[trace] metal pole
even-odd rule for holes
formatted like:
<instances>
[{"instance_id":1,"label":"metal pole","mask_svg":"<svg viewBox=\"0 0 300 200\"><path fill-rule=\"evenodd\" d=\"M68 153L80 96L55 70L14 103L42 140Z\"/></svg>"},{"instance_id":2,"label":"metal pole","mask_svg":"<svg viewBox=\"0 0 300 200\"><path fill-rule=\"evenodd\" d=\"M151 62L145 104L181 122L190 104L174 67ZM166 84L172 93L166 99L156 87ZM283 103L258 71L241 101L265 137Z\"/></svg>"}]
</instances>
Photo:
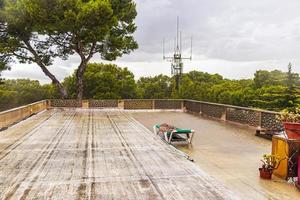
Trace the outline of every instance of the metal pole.
<instances>
[{"instance_id":1,"label":"metal pole","mask_svg":"<svg viewBox=\"0 0 300 200\"><path fill-rule=\"evenodd\" d=\"M180 30L180 50L179 51L181 55L182 52L182 32Z\"/></svg>"},{"instance_id":2,"label":"metal pole","mask_svg":"<svg viewBox=\"0 0 300 200\"><path fill-rule=\"evenodd\" d=\"M177 16L177 50L179 47L179 16Z\"/></svg>"}]
</instances>

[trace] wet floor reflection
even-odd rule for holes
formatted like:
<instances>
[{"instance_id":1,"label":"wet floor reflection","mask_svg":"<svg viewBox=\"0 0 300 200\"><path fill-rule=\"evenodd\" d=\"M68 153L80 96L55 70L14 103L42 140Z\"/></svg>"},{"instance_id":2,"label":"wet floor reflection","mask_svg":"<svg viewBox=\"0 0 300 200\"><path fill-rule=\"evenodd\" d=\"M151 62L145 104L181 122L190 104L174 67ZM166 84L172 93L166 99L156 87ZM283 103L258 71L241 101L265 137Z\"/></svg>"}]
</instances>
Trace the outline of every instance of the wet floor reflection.
<instances>
[{"instance_id":1,"label":"wet floor reflection","mask_svg":"<svg viewBox=\"0 0 300 200\"><path fill-rule=\"evenodd\" d=\"M261 164L260 161L262 155L271 152L271 141L261 138L255 137L255 129L228 123L201 118L190 114L174 112L149 112L145 113L134 113L133 116L152 131L152 125L156 123L168 123L181 128L188 128L195 129L196 133L192 145L178 146L179 149L190 155L198 166L208 173L224 183L231 189L240 194L247 199L300 199L300 191L297 190L292 183L286 183L285 181L275 177L270 181L260 180L258 169Z\"/></svg>"}]
</instances>

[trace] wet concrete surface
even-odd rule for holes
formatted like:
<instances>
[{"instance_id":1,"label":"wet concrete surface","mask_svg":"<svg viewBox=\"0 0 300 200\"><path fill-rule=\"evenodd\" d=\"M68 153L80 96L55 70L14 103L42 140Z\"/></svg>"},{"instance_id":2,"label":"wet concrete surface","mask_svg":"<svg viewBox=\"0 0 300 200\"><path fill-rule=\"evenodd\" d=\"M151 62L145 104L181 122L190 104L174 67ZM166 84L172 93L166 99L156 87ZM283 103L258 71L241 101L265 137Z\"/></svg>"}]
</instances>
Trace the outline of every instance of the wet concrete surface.
<instances>
[{"instance_id":1,"label":"wet concrete surface","mask_svg":"<svg viewBox=\"0 0 300 200\"><path fill-rule=\"evenodd\" d=\"M0 132L0 199L140 199L214 199L236 199L236 195L217 180L208 175L193 163L184 158L129 115L140 117L147 116L139 113L131 114L120 111L84 109L53 109L41 113L11 127L4 131ZM184 116L175 114L177 117Z\"/></svg>"},{"instance_id":2,"label":"wet concrete surface","mask_svg":"<svg viewBox=\"0 0 300 200\"><path fill-rule=\"evenodd\" d=\"M272 181L259 179L258 168L261 164L260 160L263 154L271 152L271 141L261 138L255 137L255 129L233 124L223 122L204 118L190 114L177 112L142 112L140 113L134 113L131 115L150 130L152 130L152 126L157 123L168 123L181 128L188 128L195 129L196 133L194 137L192 145L186 146L179 146L177 147L190 155L194 159L196 164L203 170L214 177L236 193L243 197L243 199L282 199L295 200L300 199L300 193L292 183L288 183L280 179L273 176Z\"/></svg>"}]
</instances>

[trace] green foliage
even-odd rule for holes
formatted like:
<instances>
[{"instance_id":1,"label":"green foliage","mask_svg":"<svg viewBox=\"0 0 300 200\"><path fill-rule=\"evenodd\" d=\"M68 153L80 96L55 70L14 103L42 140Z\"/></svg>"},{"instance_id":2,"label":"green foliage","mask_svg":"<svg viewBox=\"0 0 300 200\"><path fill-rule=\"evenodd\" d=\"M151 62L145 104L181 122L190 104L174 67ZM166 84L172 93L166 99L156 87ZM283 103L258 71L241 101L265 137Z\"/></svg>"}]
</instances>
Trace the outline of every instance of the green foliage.
<instances>
[{"instance_id":1,"label":"green foliage","mask_svg":"<svg viewBox=\"0 0 300 200\"><path fill-rule=\"evenodd\" d=\"M59 52L54 51L54 43L44 34L39 33L37 27L41 27L41 25L37 23L37 16L33 13L40 13L41 9L37 6L37 2L44 3L49 2L45 0L38 1L34 0L1 0L0 13L0 70L8 68L9 63L16 61L23 63L36 63L41 68L45 75L49 77L54 84L59 88L62 97L63 99L66 95L60 83L52 73L46 67L52 65L54 58L60 56Z\"/></svg>"},{"instance_id":2,"label":"green foliage","mask_svg":"<svg viewBox=\"0 0 300 200\"><path fill-rule=\"evenodd\" d=\"M281 161L285 159L285 158L280 159L280 156L278 155L264 154L263 157L263 159L261 160L263 164L262 166L263 170L268 171L273 171L273 170L278 168Z\"/></svg>"},{"instance_id":3,"label":"green foliage","mask_svg":"<svg viewBox=\"0 0 300 200\"><path fill-rule=\"evenodd\" d=\"M13 59L17 59L19 62L24 63L40 62L47 66L52 65L53 58L57 56L51 49L52 43L47 40L47 38L41 38L39 34L37 33L35 28L37 25L35 22L35 16L31 15L38 8L34 7L34 1L24 0L4 0L3 6L0 9L0 15L1 19L0 24L0 55L2 58L2 60L6 60L6 64L13 61ZM36 55L32 53L35 51Z\"/></svg>"},{"instance_id":4,"label":"green foliage","mask_svg":"<svg viewBox=\"0 0 300 200\"><path fill-rule=\"evenodd\" d=\"M289 122L296 123L300 123L300 108L296 108L292 109L285 109L282 111L281 112L279 116L278 115L278 120L282 122Z\"/></svg>"},{"instance_id":5,"label":"green foliage","mask_svg":"<svg viewBox=\"0 0 300 200\"><path fill-rule=\"evenodd\" d=\"M134 20L137 14L135 4L132 0L54 0L50 2L46 0L45 1L35 0L32 6L40 9L33 9L32 16L34 16L35 21L38 26L34 26L40 34L46 35L49 41L53 43L57 53L61 58L66 59L69 55L76 54L81 58L76 73L76 79L77 97L79 100L83 98L83 77L89 61L95 54L99 54L102 59L107 60L114 60L124 54L128 54L138 47L137 43L134 39L133 34L136 30L136 26Z\"/></svg>"},{"instance_id":6,"label":"green foliage","mask_svg":"<svg viewBox=\"0 0 300 200\"><path fill-rule=\"evenodd\" d=\"M112 64L92 63L94 64L88 64L83 79L84 92L83 99L131 99L135 98L154 99L166 99L170 98L191 99L203 101L227 104L246 107L260 108L270 110L279 111L286 109L289 111L293 111L300 106L299 79L299 74L293 73L290 64L287 72L275 71L258 71L253 79L232 80L226 79L217 74L210 74L197 71L193 71L183 74L179 91L175 90L175 78L162 75L151 77L143 77L136 81L134 79L134 75L126 68L121 68ZM59 93L56 87L52 84L40 85L38 81L31 81L24 78L19 80L6 80L0 87L0 109L5 109L47 98L59 98ZM73 75L65 78L63 84L69 94L70 99L77 97L76 70ZM257 81L262 80L263 84ZM274 77L276 73L279 77Z\"/></svg>"},{"instance_id":7,"label":"green foliage","mask_svg":"<svg viewBox=\"0 0 300 200\"><path fill-rule=\"evenodd\" d=\"M285 87L281 85L266 85L259 89L255 90L256 95L253 101L252 105L255 107L262 108L270 110L277 110L275 111L281 110L286 107L285 106L286 102L285 103L284 95Z\"/></svg>"},{"instance_id":8,"label":"green foliage","mask_svg":"<svg viewBox=\"0 0 300 200\"><path fill-rule=\"evenodd\" d=\"M255 76L254 81L255 82L254 87L256 90L257 95L255 99L253 99L253 105L256 107L264 108L266 109L279 111L286 108L293 108L299 106L299 90L297 89L300 85L300 79L298 74L292 72L292 66L290 62L288 66L288 71L287 73L276 70L271 72L265 71L260 71L256 72ZM259 85L260 83L260 87L256 87Z\"/></svg>"},{"instance_id":9,"label":"green foliage","mask_svg":"<svg viewBox=\"0 0 300 200\"><path fill-rule=\"evenodd\" d=\"M262 88L263 86L272 85L284 85L285 83L286 77L286 73L283 72L278 70L269 71L263 70L258 70L254 75L254 88L259 89L257 88Z\"/></svg>"},{"instance_id":10,"label":"green foliage","mask_svg":"<svg viewBox=\"0 0 300 200\"><path fill-rule=\"evenodd\" d=\"M297 85L299 85L300 81L299 74L296 74L292 72L292 67L291 63L289 63L288 68L287 76L286 81L286 88L284 92L284 99L286 103L285 106L286 107L288 108L295 107L295 106L297 99L297 93L298 93L297 89Z\"/></svg>"},{"instance_id":11,"label":"green foliage","mask_svg":"<svg viewBox=\"0 0 300 200\"><path fill-rule=\"evenodd\" d=\"M80 58L78 65L77 75L76 79L78 91L78 98L80 99L83 93L82 86L82 80L87 64L96 52L100 54L101 58L107 60L113 60L122 55L129 53L138 47L136 42L133 37L136 27L134 20L137 14L135 4L132 0L32 0L0 0L0 71L8 68L8 64L13 61L17 60L22 63L36 63L59 89L62 99L67 96L62 86L57 78L46 67L52 65L54 58L58 57L62 59L66 59L73 54L77 54Z\"/></svg>"},{"instance_id":12,"label":"green foliage","mask_svg":"<svg viewBox=\"0 0 300 200\"><path fill-rule=\"evenodd\" d=\"M161 99L170 98L171 94L171 80L168 76L162 75L157 75L159 76L151 77L141 77L137 82L137 83L139 90L140 95L145 99Z\"/></svg>"},{"instance_id":13,"label":"green foliage","mask_svg":"<svg viewBox=\"0 0 300 200\"><path fill-rule=\"evenodd\" d=\"M172 96L174 97L188 99L194 99L204 101L210 100L213 101L213 100L209 94L209 92L212 86L216 84L220 83L223 81L223 77L217 74L212 75L207 73L196 71L192 71L188 73L183 75L181 79L181 85L178 93L174 88L173 91Z\"/></svg>"},{"instance_id":14,"label":"green foliage","mask_svg":"<svg viewBox=\"0 0 300 200\"><path fill-rule=\"evenodd\" d=\"M126 68L120 68L115 65L111 64L99 64L93 63L88 65L84 77L83 81L84 89L83 98L88 99L129 99L138 97L137 90L137 86L134 79L134 75ZM64 80L64 84L71 98L76 96L76 72L72 76L68 77Z\"/></svg>"},{"instance_id":15,"label":"green foliage","mask_svg":"<svg viewBox=\"0 0 300 200\"><path fill-rule=\"evenodd\" d=\"M136 29L134 21L136 14L135 3L131 0L54 0L50 1L44 0L32 0L26 3L28 6L26 10L33 16L36 30L41 34L47 36L49 42L54 44L60 57L65 58L72 54L76 53L82 56L87 57L91 56L95 53L99 53L103 59L112 60L137 48L137 44L132 35Z\"/></svg>"},{"instance_id":16,"label":"green foliage","mask_svg":"<svg viewBox=\"0 0 300 200\"><path fill-rule=\"evenodd\" d=\"M207 73L196 71L192 71L183 75L181 79L181 83L178 93L174 88L174 78L157 79L164 76L153 77L141 78L138 82L139 89L143 98L171 98L190 99L227 104L239 106L259 108L277 111L287 108L293 108L300 105L300 99L298 87L300 86L300 81L299 74L293 73L290 65L288 73L275 70L270 72L261 70L256 72L254 79L234 80L228 80L217 74L212 75Z\"/></svg>"},{"instance_id":17,"label":"green foliage","mask_svg":"<svg viewBox=\"0 0 300 200\"><path fill-rule=\"evenodd\" d=\"M58 95L56 88L53 87L53 85L43 85L42 87L38 81L34 81L27 79L18 79L16 80L4 80L2 85L1 83L0 88L0 110L4 110L19 106L24 105L41 100L46 99L53 97L57 97Z\"/></svg>"}]
</instances>

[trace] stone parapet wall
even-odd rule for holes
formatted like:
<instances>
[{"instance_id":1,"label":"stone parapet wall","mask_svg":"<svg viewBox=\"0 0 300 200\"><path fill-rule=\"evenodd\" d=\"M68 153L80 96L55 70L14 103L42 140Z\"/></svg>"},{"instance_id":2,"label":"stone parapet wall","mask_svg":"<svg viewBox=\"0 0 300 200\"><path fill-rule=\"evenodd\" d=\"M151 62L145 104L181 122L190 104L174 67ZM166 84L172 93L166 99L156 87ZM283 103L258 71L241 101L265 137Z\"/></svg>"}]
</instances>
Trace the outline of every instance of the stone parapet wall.
<instances>
[{"instance_id":1,"label":"stone parapet wall","mask_svg":"<svg viewBox=\"0 0 300 200\"><path fill-rule=\"evenodd\" d=\"M171 100L165 99L167 100L154 100L154 109L182 109L182 100Z\"/></svg>"},{"instance_id":2,"label":"stone parapet wall","mask_svg":"<svg viewBox=\"0 0 300 200\"><path fill-rule=\"evenodd\" d=\"M278 123L277 117L279 114L279 113L263 111L262 113L261 111L261 127L267 129L283 129L283 125L279 122Z\"/></svg>"},{"instance_id":3,"label":"stone parapet wall","mask_svg":"<svg viewBox=\"0 0 300 200\"><path fill-rule=\"evenodd\" d=\"M275 112L243 107L234 106L230 105L213 103L204 102L200 101L188 100L184 100L184 106L187 111L192 113L215 118L226 121L249 125L249 126L258 127L266 129L271 129L278 130L282 129L282 124L276 119L279 113Z\"/></svg>"},{"instance_id":4,"label":"stone parapet wall","mask_svg":"<svg viewBox=\"0 0 300 200\"><path fill-rule=\"evenodd\" d=\"M152 110L156 109L163 110L182 110L203 116L210 117L222 120L236 123L243 124L255 127L259 127L267 129L282 129L282 124L278 121L276 116L280 113L257 109L241 107L223 104L212 103L192 100L170 99L135 99L113 100L84 100L83 102L75 100L60 100L56 99L54 100L50 100L51 107L74 107L95 108L116 108L128 110Z\"/></svg>"},{"instance_id":5,"label":"stone parapet wall","mask_svg":"<svg viewBox=\"0 0 300 200\"><path fill-rule=\"evenodd\" d=\"M69 99L67 100L54 99L50 100L45 100L10 110L6 111L0 113L0 129L7 127L23 119L50 107L54 108L57 107L82 108L116 108L128 110L152 110L156 109L161 110L182 110L203 116L210 117L226 121L257 127L268 129L282 129L282 124L276 119L279 113L275 112L229 105L197 101L191 100L169 99L135 99L113 100L85 100L81 101Z\"/></svg>"},{"instance_id":6,"label":"stone parapet wall","mask_svg":"<svg viewBox=\"0 0 300 200\"><path fill-rule=\"evenodd\" d=\"M248 124L248 125L257 127L260 126L260 118L261 112L252 110L247 110L236 108L226 108L226 120L243 124Z\"/></svg>"},{"instance_id":7,"label":"stone parapet wall","mask_svg":"<svg viewBox=\"0 0 300 200\"><path fill-rule=\"evenodd\" d=\"M89 100L89 108L114 108L118 107L118 100Z\"/></svg>"},{"instance_id":8,"label":"stone parapet wall","mask_svg":"<svg viewBox=\"0 0 300 200\"><path fill-rule=\"evenodd\" d=\"M154 109L154 100L142 99L132 99L128 100L124 100L124 109L133 110L138 109L136 110L141 109Z\"/></svg>"},{"instance_id":9,"label":"stone parapet wall","mask_svg":"<svg viewBox=\"0 0 300 200\"><path fill-rule=\"evenodd\" d=\"M50 107L75 107L73 108L78 107L82 107L82 101L80 101L73 99L53 99L49 100L50 102Z\"/></svg>"},{"instance_id":10,"label":"stone parapet wall","mask_svg":"<svg viewBox=\"0 0 300 200\"><path fill-rule=\"evenodd\" d=\"M130 99L125 99L124 102L124 109L132 110L137 109L137 110L142 109L149 109L168 110L182 110L183 108L183 100L171 99Z\"/></svg>"},{"instance_id":11,"label":"stone parapet wall","mask_svg":"<svg viewBox=\"0 0 300 200\"><path fill-rule=\"evenodd\" d=\"M186 110L187 111L195 113L200 113L201 111L201 103L197 101L193 101L187 100L185 101L184 102L184 106Z\"/></svg>"},{"instance_id":12,"label":"stone parapet wall","mask_svg":"<svg viewBox=\"0 0 300 200\"><path fill-rule=\"evenodd\" d=\"M0 130L4 129L14 124L23 120L48 108L48 101L46 100L42 100L44 101L41 101L16 108L1 112L0 113Z\"/></svg>"},{"instance_id":13,"label":"stone parapet wall","mask_svg":"<svg viewBox=\"0 0 300 200\"><path fill-rule=\"evenodd\" d=\"M226 114L226 107L219 105L215 105L207 103L201 103L201 107L200 105L201 110L201 114L205 116L212 117L216 118L223 119Z\"/></svg>"}]
</instances>

